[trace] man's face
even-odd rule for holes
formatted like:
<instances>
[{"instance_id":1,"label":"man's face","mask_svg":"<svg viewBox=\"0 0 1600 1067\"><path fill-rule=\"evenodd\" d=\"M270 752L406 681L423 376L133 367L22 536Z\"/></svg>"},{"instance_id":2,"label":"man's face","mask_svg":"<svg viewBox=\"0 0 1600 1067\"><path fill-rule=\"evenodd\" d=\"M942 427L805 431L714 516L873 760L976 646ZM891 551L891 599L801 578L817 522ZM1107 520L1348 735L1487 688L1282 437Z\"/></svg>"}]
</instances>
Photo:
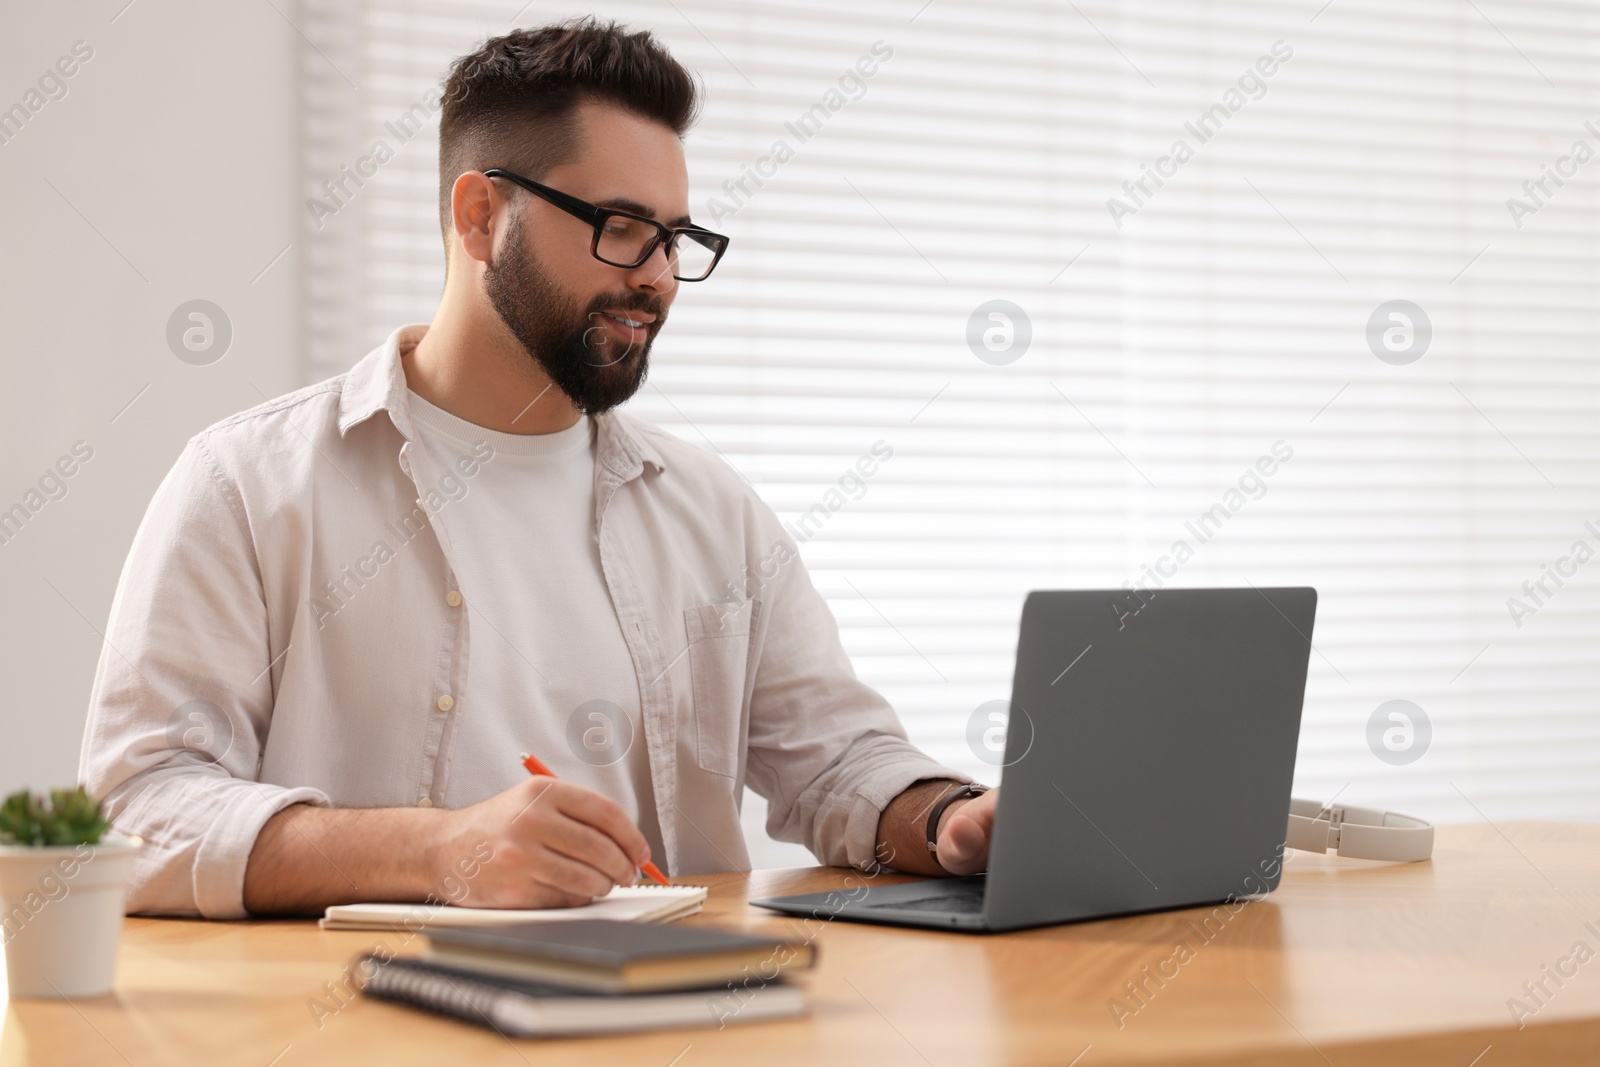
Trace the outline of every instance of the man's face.
<instances>
[{"instance_id":1,"label":"man's face","mask_svg":"<svg viewBox=\"0 0 1600 1067\"><path fill-rule=\"evenodd\" d=\"M593 226L504 180L510 222L496 238L493 260L484 268L485 293L502 320L554 384L585 414L603 413L630 398L645 380L650 346L663 324L678 287L660 247L636 269L609 265L592 256ZM687 173L681 145L672 129L607 105L584 103L579 106L580 151L576 158L535 177L544 184L598 206L619 208L675 227L687 223Z\"/></svg>"}]
</instances>

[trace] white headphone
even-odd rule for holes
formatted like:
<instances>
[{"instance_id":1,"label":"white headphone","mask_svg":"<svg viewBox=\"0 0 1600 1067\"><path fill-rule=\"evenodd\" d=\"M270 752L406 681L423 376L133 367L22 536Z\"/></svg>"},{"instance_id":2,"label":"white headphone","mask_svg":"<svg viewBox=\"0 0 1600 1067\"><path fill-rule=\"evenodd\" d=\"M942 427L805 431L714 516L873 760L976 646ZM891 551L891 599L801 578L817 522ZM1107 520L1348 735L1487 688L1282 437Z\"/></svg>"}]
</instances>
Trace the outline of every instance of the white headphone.
<instances>
[{"instance_id":1,"label":"white headphone","mask_svg":"<svg viewBox=\"0 0 1600 1067\"><path fill-rule=\"evenodd\" d=\"M1432 851L1434 828L1429 822L1410 816L1376 809L1342 805L1325 805L1317 801L1291 798L1286 843L1289 848L1322 854L1331 849L1340 857L1407 862L1428 859Z\"/></svg>"}]
</instances>

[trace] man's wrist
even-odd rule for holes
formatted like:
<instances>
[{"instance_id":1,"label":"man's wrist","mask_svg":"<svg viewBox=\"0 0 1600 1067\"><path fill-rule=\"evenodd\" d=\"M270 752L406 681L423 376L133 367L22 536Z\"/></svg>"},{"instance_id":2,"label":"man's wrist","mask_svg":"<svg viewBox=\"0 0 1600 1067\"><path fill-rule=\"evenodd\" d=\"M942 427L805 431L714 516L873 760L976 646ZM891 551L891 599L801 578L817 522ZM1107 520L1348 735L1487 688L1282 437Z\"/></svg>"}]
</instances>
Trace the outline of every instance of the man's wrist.
<instances>
[{"instance_id":1,"label":"man's wrist","mask_svg":"<svg viewBox=\"0 0 1600 1067\"><path fill-rule=\"evenodd\" d=\"M938 800L962 783L950 778L937 777L915 780L890 801L880 814L875 855L875 866L929 876L941 876L949 873L930 855L926 846L928 820Z\"/></svg>"},{"instance_id":2,"label":"man's wrist","mask_svg":"<svg viewBox=\"0 0 1600 1067\"><path fill-rule=\"evenodd\" d=\"M408 886L411 896L425 901L441 897L441 888L451 872L455 847L457 813L449 810L441 810L424 815L417 822L417 830L422 841L420 870L414 871L418 883Z\"/></svg>"}]
</instances>

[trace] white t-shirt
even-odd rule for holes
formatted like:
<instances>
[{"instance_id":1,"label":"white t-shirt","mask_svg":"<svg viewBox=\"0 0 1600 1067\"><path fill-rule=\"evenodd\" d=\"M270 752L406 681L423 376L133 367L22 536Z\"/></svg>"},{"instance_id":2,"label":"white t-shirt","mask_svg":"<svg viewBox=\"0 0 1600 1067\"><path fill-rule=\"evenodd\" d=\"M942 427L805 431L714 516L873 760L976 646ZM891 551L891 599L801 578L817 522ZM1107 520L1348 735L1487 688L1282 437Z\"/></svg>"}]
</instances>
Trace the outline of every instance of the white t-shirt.
<instances>
[{"instance_id":1,"label":"white t-shirt","mask_svg":"<svg viewBox=\"0 0 1600 1067\"><path fill-rule=\"evenodd\" d=\"M411 392L408 400L418 436L434 471L453 473L458 484L432 519L444 527L473 639L465 690L453 709L459 721L444 804L457 809L493 796L526 777L520 754L533 752L557 775L615 800L642 831L655 856L664 854L653 800L637 678L601 567L594 515L594 423L585 416L567 430L541 435L514 435L486 429L452 415ZM456 464L461 456L481 457L485 440L494 451L471 478L462 478Z\"/></svg>"}]
</instances>

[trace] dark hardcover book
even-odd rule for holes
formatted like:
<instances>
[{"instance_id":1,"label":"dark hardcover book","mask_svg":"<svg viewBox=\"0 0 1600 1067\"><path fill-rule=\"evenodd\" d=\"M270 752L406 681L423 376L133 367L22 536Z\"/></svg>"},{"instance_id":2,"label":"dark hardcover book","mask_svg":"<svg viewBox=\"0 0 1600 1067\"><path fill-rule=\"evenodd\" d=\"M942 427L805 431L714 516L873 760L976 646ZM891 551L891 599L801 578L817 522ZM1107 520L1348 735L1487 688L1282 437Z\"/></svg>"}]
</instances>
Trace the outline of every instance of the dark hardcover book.
<instances>
[{"instance_id":1,"label":"dark hardcover book","mask_svg":"<svg viewBox=\"0 0 1600 1067\"><path fill-rule=\"evenodd\" d=\"M488 928L457 928L428 930L428 958L433 962L594 992L622 993L711 987L749 979L768 982L782 972L812 967L816 955L812 946L706 928L614 922L604 919L513 924Z\"/></svg>"},{"instance_id":2,"label":"dark hardcover book","mask_svg":"<svg viewBox=\"0 0 1600 1067\"><path fill-rule=\"evenodd\" d=\"M355 969L364 995L446 1015L494 1029L510 1037L556 1037L697 1026L721 1026L805 1014L806 1004L803 989L779 981L720 989L638 994L589 993L551 985L451 967L419 959L391 958L370 954L358 959Z\"/></svg>"}]
</instances>

